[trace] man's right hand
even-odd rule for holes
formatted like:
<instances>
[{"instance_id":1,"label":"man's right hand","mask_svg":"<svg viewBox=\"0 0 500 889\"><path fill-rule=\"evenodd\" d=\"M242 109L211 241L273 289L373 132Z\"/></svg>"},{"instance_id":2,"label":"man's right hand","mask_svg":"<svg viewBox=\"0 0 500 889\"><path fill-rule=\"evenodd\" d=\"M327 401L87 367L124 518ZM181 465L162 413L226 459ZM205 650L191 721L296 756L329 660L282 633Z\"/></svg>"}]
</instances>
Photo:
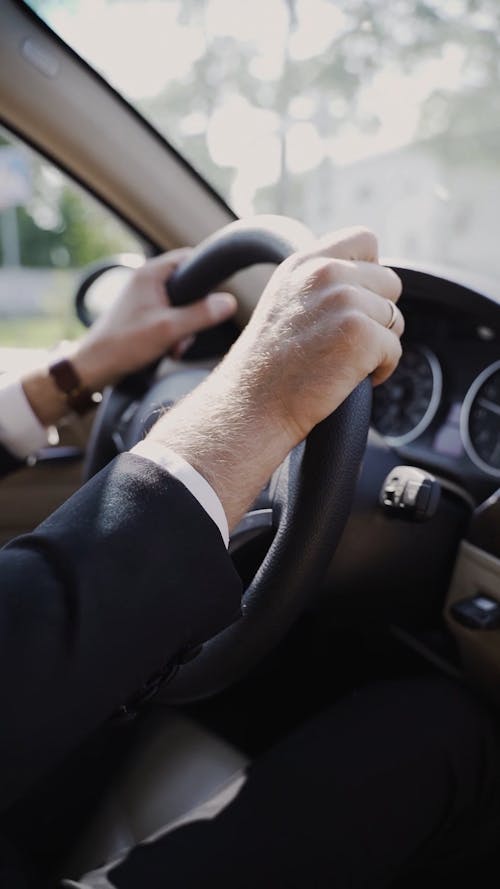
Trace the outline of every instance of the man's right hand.
<instances>
[{"instance_id":1,"label":"man's right hand","mask_svg":"<svg viewBox=\"0 0 500 889\"><path fill-rule=\"evenodd\" d=\"M397 307L394 326L389 330L394 305L401 293L401 281L394 272L379 265L376 237L364 229L351 229L328 235L307 252L295 254L282 264L273 275L247 327L222 362L205 381L154 426L149 436L173 449L199 471L215 489L224 507L230 528L234 526L288 452L343 401L359 382L370 375L375 385L384 381L394 370L401 354L400 338L405 324Z\"/></svg>"},{"instance_id":2,"label":"man's right hand","mask_svg":"<svg viewBox=\"0 0 500 889\"><path fill-rule=\"evenodd\" d=\"M303 439L316 424L336 409L358 383L370 375L375 386L382 383L393 373L401 355L400 338L404 329L403 317L398 308L393 329L386 329L393 316L388 300L397 303L402 287L400 279L392 270L378 265L377 239L365 228L343 230L326 236L310 251L295 254L280 266L272 277L246 330L234 348L229 360L235 371L239 365L251 367L252 385L258 388L258 396L290 426L295 443Z\"/></svg>"}]
</instances>

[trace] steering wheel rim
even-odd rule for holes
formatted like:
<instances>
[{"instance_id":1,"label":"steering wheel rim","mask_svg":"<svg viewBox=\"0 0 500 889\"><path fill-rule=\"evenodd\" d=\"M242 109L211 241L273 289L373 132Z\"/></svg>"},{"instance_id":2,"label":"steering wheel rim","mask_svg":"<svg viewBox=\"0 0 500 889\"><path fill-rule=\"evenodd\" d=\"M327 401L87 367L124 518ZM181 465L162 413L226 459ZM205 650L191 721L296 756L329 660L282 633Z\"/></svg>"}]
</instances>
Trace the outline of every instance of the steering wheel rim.
<instances>
[{"instance_id":1,"label":"steering wheel rim","mask_svg":"<svg viewBox=\"0 0 500 889\"><path fill-rule=\"evenodd\" d=\"M272 486L273 514L276 518L276 533L264 559L243 597L241 618L204 644L197 657L182 665L160 693L162 701L180 703L214 695L241 678L279 642L308 603L331 559L347 521L366 444L371 412L371 383L365 379L336 411L313 429L305 443L294 449L275 475ZM309 233L299 224L281 217L259 217L249 222L232 223L195 248L190 258L169 280L169 293L173 304L186 303L208 292L235 271L259 262L281 262L303 245ZM136 375L119 386L119 392L135 393L141 385ZM109 396L100 410L105 414L118 402ZM102 434L104 424L102 415L94 436Z\"/></svg>"}]
</instances>

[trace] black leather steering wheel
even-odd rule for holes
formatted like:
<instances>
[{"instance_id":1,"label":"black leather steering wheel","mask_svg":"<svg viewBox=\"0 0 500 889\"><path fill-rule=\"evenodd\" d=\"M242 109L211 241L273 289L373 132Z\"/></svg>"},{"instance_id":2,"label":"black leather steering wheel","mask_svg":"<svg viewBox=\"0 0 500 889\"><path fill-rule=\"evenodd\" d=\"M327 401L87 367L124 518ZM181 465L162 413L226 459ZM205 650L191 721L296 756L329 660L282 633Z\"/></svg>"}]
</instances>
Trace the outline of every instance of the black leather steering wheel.
<instances>
[{"instance_id":1,"label":"black leather steering wheel","mask_svg":"<svg viewBox=\"0 0 500 889\"><path fill-rule=\"evenodd\" d=\"M307 605L328 565L347 521L366 444L371 412L371 383L365 379L335 412L315 427L304 444L295 448L274 476L270 491L275 536L264 559L243 597L241 618L205 644L198 655L180 668L161 693L162 700L174 703L210 696L238 680L278 643ZM198 246L187 261L169 280L169 295L174 304L187 303L207 293L236 271L257 263L279 263L302 246L304 229L285 219L285 226L274 217L232 223ZM113 456L108 440L133 399L141 399L152 382L151 373L131 376L107 395L100 407L89 449L87 476L91 475L106 462L108 451Z\"/></svg>"}]
</instances>

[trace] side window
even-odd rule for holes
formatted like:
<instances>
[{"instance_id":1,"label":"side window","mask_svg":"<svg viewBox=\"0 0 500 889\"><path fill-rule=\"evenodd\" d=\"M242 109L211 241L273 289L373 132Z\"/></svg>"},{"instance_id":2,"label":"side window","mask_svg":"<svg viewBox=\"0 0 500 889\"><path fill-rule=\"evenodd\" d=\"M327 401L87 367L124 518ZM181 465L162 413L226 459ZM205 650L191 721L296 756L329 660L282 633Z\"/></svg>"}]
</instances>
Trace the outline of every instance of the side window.
<instances>
[{"instance_id":1,"label":"side window","mask_svg":"<svg viewBox=\"0 0 500 889\"><path fill-rule=\"evenodd\" d=\"M117 218L59 170L5 130L0 128L0 347L50 347L60 340L78 337L82 329L74 310L73 296L81 267L111 254L122 252L144 253L144 246Z\"/></svg>"}]
</instances>

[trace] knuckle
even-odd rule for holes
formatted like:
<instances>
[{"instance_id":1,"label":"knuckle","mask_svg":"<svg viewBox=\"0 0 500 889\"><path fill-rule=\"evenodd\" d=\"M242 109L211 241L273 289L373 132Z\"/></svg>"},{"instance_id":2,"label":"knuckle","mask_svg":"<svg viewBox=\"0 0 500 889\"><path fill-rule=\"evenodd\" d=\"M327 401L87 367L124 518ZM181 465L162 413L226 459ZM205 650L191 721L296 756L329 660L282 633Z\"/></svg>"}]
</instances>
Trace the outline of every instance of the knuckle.
<instances>
[{"instance_id":1,"label":"knuckle","mask_svg":"<svg viewBox=\"0 0 500 889\"><path fill-rule=\"evenodd\" d=\"M348 285L344 283L346 272L346 261L341 259L331 259L329 262L329 282L334 284L337 287L347 287Z\"/></svg>"},{"instance_id":2,"label":"knuckle","mask_svg":"<svg viewBox=\"0 0 500 889\"><path fill-rule=\"evenodd\" d=\"M326 300L333 309L340 311L346 311L355 307L357 298L357 288L353 285L343 284L333 288L327 295Z\"/></svg>"},{"instance_id":3,"label":"knuckle","mask_svg":"<svg viewBox=\"0 0 500 889\"><path fill-rule=\"evenodd\" d=\"M359 254L365 257L369 260L378 258L378 241L377 237L373 231L367 227L363 226L357 226L352 229L352 237L355 242L357 242Z\"/></svg>"},{"instance_id":4,"label":"knuckle","mask_svg":"<svg viewBox=\"0 0 500 889\"><path fill-rule=\"evenodd\" d=\"M325 259L320 259L315 264L312 276L314 286L319 289L323 289L330 286L335 276L335 265L331 260Z\"/></svg>"},{"instance_id":5,"label":"knuckle","mask_svg":"<svg viewBox=\"0 0 500 889\"><path fill-rule=\"evenodd\" d=\"M371 335L371 322L367 315L360 311L355 309L351 309L344 314L342 325L343 330L346 336L351 340L358 342L362 342Z\"/></svg>"},{"instance_id":6,"label":"knuckle","mask_svg":"<svg viewBox=\"0 0 500 889\"><path fill-rule=\"evenodd\" d=\"M322 291L329 290L332 284L333 264L332 260L324 257L313 257L302 254L297 254L289 258L293 263L292 268L299 276L303 287L308 291Z\"/></svg>"}]
</instances>

